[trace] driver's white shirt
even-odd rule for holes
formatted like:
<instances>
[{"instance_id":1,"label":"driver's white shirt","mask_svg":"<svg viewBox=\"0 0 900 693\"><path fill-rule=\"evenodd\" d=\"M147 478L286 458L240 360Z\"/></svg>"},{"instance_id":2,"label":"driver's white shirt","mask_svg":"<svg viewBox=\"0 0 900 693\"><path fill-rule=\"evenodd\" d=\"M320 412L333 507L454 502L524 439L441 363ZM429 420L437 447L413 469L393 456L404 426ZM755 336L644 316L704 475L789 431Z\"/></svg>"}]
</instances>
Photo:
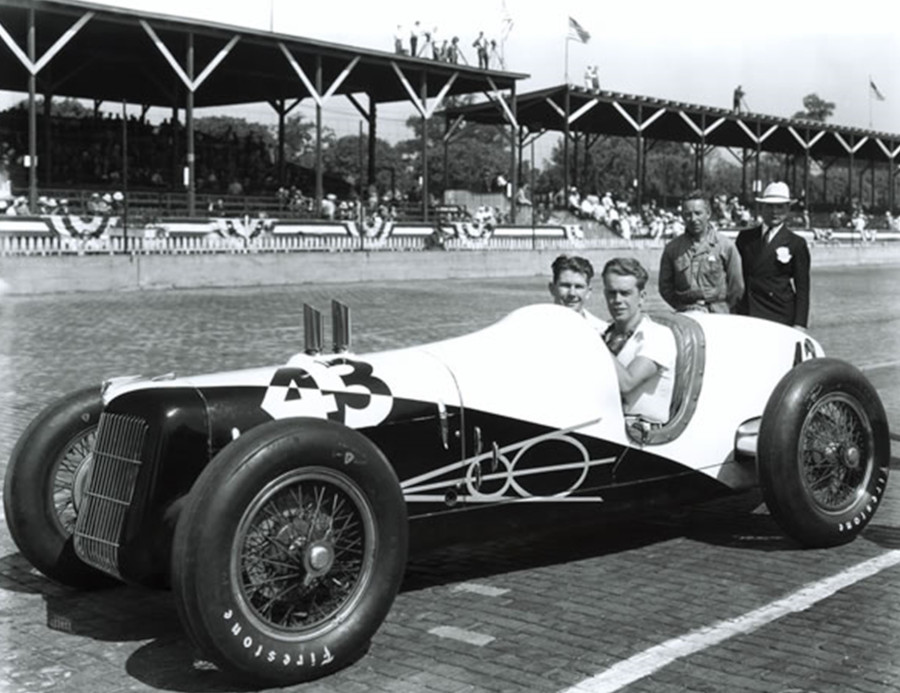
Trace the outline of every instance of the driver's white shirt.
<instances>
[{"instance_id":1,"label":"driver's white shirt","mask_svg":"<svg viewBox=\"0 0 900 693\"><path fill-rule=\"evenodd\" d=\"M637 356L644 356L658 365L657 374L650 378L633 391L623 397L623 407L625 415L638 415L651 422L664 423L669 420L673 389L677 349L674 335L670 329L655 322L645 315L619 353L615 357L626 368Z\"/></svg>"}]
</instances>

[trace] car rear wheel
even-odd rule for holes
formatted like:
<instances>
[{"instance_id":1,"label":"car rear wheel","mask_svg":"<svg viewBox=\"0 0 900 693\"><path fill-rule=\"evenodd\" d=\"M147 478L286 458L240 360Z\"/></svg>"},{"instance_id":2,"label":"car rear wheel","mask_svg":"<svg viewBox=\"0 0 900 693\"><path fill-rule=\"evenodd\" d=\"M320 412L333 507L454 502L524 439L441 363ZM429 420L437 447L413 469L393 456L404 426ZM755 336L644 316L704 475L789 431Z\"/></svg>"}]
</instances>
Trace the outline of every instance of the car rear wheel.
<instances>
[{"instance_id":1,"label":"car rear wheel","mask_svg":"<svg viewBox=\"0 0 900 693\"><path fill-rule=\"evenodd\" d=\"M855 538L870 521L884 494L889 471L890 443L885 411L876 391L859 370L847 363L827 357L803 362L784 376L770 397L760 425L758 449L758 470L763 497L772 515L787 534L805 546L822 547L846 543Z\"/></svg>"},{"instance_id":2,"label":"car rear wheel","mask_svg":"<svg viewBox=\"0 0 900 693\"><path fill-rule=\"evenodd\" d=\"M340 669L360 656L388 613L405 571L407 528L405 505L397 478L383 454L364 436L337 423L310 419L288 419L256 427L221 451L197 480L177 524L173 553L173 586L180 615L190 635L202 653L221 669L255 685L285 685L311 680Z\"/></svg>"},{"instance_id":3,"label":"car rear wheel","mask_svg":"<svg viewBox=\"0 0 900 693\"><path fill-rule=\"evenodd\" d=\"M36 416L20 437L11 455L4 483L4 504L6 521L13 539L24 556L47 577L66 585L82 589L103 587L118 583L115 579L81 561L74 551L73 536L79 503L90 471L93 446L102 405L99 387L91 387L71 393L48 406Z\"/></svg>"}]
</instances>

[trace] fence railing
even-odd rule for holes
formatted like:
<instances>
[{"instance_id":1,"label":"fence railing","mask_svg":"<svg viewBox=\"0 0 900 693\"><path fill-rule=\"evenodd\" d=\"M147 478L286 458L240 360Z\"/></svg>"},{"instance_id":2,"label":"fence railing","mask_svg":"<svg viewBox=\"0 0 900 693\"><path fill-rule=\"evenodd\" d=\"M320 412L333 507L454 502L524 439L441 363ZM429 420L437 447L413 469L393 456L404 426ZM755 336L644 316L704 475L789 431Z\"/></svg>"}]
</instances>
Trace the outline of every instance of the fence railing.
<instances>
[{"instance_id":1,"label":"fence railing","mask_svg":"<svg viewBox=\"0 0 900 693\"><path fill-rule=\"evenodd\" d=\"M316 252L390 252L440 250L461 252L479 250L573 250L656 247L661 246L662 241L649 239L580 239L514 238L504 237L480 239L451 238L437 245L429 237L413 236L396 236L381 238L330 236L268 236L255 238L175 237L154 239L113 237L94 238L36 237L0 237L0 255L9 256L87 255L92 254L217 254Z\"/></svg>"},{"instance_id":2,"label":"fence railing","mask_svg":"<svg viewBox=\"0 0 900 693\"><path fill-rule=\"evenodd\" d=\"M296 252L373 252L444 251L461 252L482 250L501 251L550 250L566 251L661 248L668 238L556 238L495 236L482 238L445 238L437 243L433 237L400 235L372 238L363 236L321 235L267 235L250 238L241 236L229 237L208 236L151 238L112 236L93 238L81 238L61 236L0 236L0 256L33 256L111 254L148 255L287 253ZM900 232L881 232L874 238L864 239L848 231L818 232L800 232L813 245L856 245L874 242L900 243ZM733 237L737 232L727 231L726 235Z\"/></svg>"}]
</instances>

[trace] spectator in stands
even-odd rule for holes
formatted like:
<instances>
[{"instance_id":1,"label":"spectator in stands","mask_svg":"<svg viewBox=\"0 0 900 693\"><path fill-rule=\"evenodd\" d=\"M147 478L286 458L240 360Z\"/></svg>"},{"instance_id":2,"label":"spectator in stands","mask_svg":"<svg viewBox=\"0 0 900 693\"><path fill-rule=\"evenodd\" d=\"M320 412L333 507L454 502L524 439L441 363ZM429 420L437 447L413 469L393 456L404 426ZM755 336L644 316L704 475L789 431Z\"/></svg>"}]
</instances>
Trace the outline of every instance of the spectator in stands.
<instances>
[{"instance_id":1,"label":"spectator in stands","mask_svg":"<svg viewBox=\"0 0 900 693\"><path fill-rule=\"evenodd\" d=\"M709 203L703 191L696 190L688 194L682 202L682 214L685 226L685 233L669 241L661 254L659 274L659 292L663 299L677 311L698 311L718 313L730 313L743 295L744 285L740 255L732 241L714 229L710 221L711 212Z\"/></svg>"},{"instance_id":2,"label":"spectator in stands","mask_svg":"<svg viewBox=\"0 0 900 693\"><path fill-rule=\"evenodd\" d=\"M10 216L29 216L31 213L27 198L20 196L14 199L11 205L8 206L5 213Z\"/></svg>"},{"instance_id":3,"label":"spectator in stands","mask_svg":"<svg viewBox=\"0 0 900 693\"><path fill-rule=\"evenodd\" d=\"M770 320L805 329L808 323L810 299L810 254L806 241L785 226L792 202L788 185L782 182L773 182L766 187L761 198L755 198L762 206L763 224L743 230L738 234L736 245L741 255L746 292L737 306L737 313Z\"/></svg>"},{"instance_id":4,"label":"spectator in stands","mask_svg":"<svg viewBox=\"0 0 900 693\"><path fill-rule=\"evenodd\" d=\"M600 335L606 328L605 322L586 310L586 303L591 294L591 283L594 273L593 265L584 257L563 254L557 257L551 265L552 279L548 284L548 289L553 299L555 304L570 308L581 314Z\"/></svg>"},{"instance_id":5,"label":"spectator in stands","mask_svg":"<svg viewBox=\"0 0 900 693\"><path fill-rule=\"evenodd\" d=\"M527 185L521 185L517 191L516 200L516 204L520 206L532 206L532 201L528 198L527 189Z\"/></svg>"},{"instance_id":6,"label":"spectator in stands","mask_svg":"<svg viewBox=\"0 0 900 693\"><path fill-rule=\"evenodd\" d=\"M337 199L335 194L329 193L321 200L321 215L323 219L334 220L336 216L338 207L337 206Z\"/></svg>"}]
</instances>

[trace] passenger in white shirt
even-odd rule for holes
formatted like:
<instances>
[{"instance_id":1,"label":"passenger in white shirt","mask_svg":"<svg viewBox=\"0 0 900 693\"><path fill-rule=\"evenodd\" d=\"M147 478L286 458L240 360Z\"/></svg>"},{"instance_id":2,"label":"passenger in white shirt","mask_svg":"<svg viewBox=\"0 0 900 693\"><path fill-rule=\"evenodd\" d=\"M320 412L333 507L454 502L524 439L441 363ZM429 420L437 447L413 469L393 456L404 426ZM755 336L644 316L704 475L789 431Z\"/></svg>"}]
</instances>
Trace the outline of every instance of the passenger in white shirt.
<instances>
[{"instance_id":1,"label":"passenger in white shirt","mask_svg":"<svg viewBox=\"0 0 900 693\"><path fill-rule=\"evenodd\" d=\"M552 281L548 284L548 288L556 304L568 307L583 315L590 325L600 334L607 328L604 321L587 311L585 304L591 294L591 281L595 271L590 261L583 257L570 255L559 255L552 264Z\"/></svg>"},{"instance_id":2,"label":"passenger in white shirt","mask_svg":"<svg viewBox=\"0 0 900 693\"><path fill-rule=\"evenodd\" d=\"M605 264L602 274L605 298L612 320L602 336L613 355L625 414L639 417L652 423L663 424L669 420L672 397L677 349L673 333L670 329L651 320L643 311L648 273L638 261L632 258L614 258Z\"/></svg>"}]
</instances>

